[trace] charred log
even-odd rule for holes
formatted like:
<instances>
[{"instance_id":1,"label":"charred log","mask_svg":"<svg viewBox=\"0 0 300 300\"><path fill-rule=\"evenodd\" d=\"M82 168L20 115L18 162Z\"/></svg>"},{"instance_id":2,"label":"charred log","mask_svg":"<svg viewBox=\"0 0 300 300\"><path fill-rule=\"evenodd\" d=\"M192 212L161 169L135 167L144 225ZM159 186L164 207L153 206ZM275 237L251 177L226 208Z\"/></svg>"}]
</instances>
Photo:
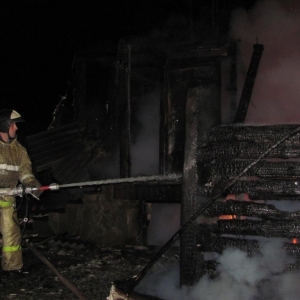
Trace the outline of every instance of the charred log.
<instances>
[{"instance_id":1,"label":"charred log","mask_svg":"<svg viewBox=\"0 0 300 300\"><path fill-rule=\"evenodd\" d=\"M228 190L229 193L237 194L244 193L248 193L253 200L257 199L272 200L300 200L300 193L299 195L300 190L297 181L293 180L287 181L289 180L261 180L259 181L238 181L232 186Z\"/></svg>"},{"instance_id":2,"label":"charred log","mask_svg":"<svg viewBox=\"0 0 300 300\"><path fill-rule=\"evenodd\" d=\"M248 239L237 238L227 237L219 237L209 240L203 238L198 245L198 250L204 252L215 252L221 254L225 250L229 248L233 248L238 249L245 252L250 256L252 256L260 252L261 247L260 243L256 240ZM293 244L295 243L284 243L283 248L290 257L300 258L300 243Z\"/></svg>"},{"instance_id":3,"label":"charred log","mask_svg":"<svg viewBox=\"0 0 300 300\"><path fill-rule=\"evenodd\" d=\"M212 160L218 157L218 159L231 159L235 158L244 159L253 159L257 158L260 154L267 151L271 147L272 143L271 141L257 141L259 142L252 141L232 142L230 143L226 142L210 143L203 146L199 149L199 155L203 161L207 161ZM294 158L300 158L300 140L287 140L272 151L268 154L267 158L279 158L283 159Z\"/></svg>"},{"instance_id":4,"label":"charred log","mask_svg":"<svg viewBox=\"0 0 300 300\"><path fill-rule=\"evenodd\" d=\"M263 178L286 179L295 179L300 178L300 163L295 161L281 162L273 162L262 160L256 163L252 168L248 169L244 176L255 176ZM210 168L205 172L210 176L210 180L215 178L219 178L224 176L231 177L235 177L245 168L253 162L250 160L234 160L236 159L226 162L217 160L212 164L206 167Z\"/></svg>"},{"instance_id":5,"label":"charred log","mask_svg":"<svg viewBox=\"0 0 300 300\"><path fill-rule=\"evenodd\" d=\"M257 203L250 201L242 201L228 200L225 202L215 202L209 207L205 210L204 214L208 216L232 215L241 216L259 217L265 219L288 220L300 220L300 212L287 212L276 209L274 205L268 204Z\"/></svg>"},{"instance_id":6,"label":"charred log","mask_svg":"<svg viewBox=\"0 0 300 300\"><path fill-rule=\"evenodd\" d=\"M262 199L267 200L300 200L300 191L299 186L297 181L293 180L257 180L252 180L248 181L244 180L239 180L227 189L227 193L233 194L237 194L248 193L252 200L258 200ZM219 182L213 186L212 183L200 186L198 186L198 193L204 195L212 195L212 193L219 189ZM226 180L229 181L229 179Z\"/></svg>"},{"instance_id":7,"label":"charred log","mask_svg":"<svg viewBox=\"0 0 300 300\"><path fill-rule=\"evenodd\" d=\"M222 253L225 249L230 248L236 248L246 252L250 255L254 255L253 254L258 252L259 250L259 243L255 240L243 239L237 238L221 237L217 237L217 238L209 240L203 238L202 241L200 241L198 249L203 252L211 252Z\"/></svg>"},{"instance_id":8,"label":"charred log","mask_svg":"<svg viewBox=\"0 0 300 300\"><path fill-rule=\"evenodd\" d=\"M217 269L218 263L214 260L209 260L205 261L201 267L201 268L197 274L197 278L200 279L202 276L207 275L212 279L216 278L219 274L217 271Z\"/></svg>"},{"instance_id":9,"label":"charred log","mask_svg":"<svg viewBox=\"0 0 300 300\"><path fill-rule=\"evenodd\" d=\"M238 125L234 126L226 125L216 127L212 130L207 138L207 142L229 142L240 141L263 142L269 141L276 142L280 140L286 136L290 132L296 129L300 125L296 124L290 125L282 124L277 125L255 126L242 126ZM289 138L293 142L299 140L296 136Z\"/></svg>"},{"instance_id":10,"label":"charred log","mask_svg":"<svg viewBox=\"0 0 300 300\"><path fill-rule=\"evenodd\" d=\"M299 243L293 244L295 243L284 243L283 247L285 251L286 251L289 256L294 257L300 258L300 245Z\"/></svg>"},{"instance_id":11,"label":"charred log","mask_svg":"<svg viewBox=\"0 0 300 300\"><path fill-rule=\"evenodd\" d=\"M248 107L250 102L256 76L261 57L264 49L263 45L257 43L257 44L253 45L253 52L249 67L246 78L240 101L235 118L234 123L243 123L246 117Z\"/></svg>"},{"instance_id":12,"label":"charred log","mask_svg":"<svg viewBox=\"0 0 300 300\"><path fill-rule=\"evenodd\" d=\"M241 170L246 170L242 179L247 178L256 179L260 178L265 180L264 184L257 181L250 182L250 181L237 184L237 180L231 187L232 191L235 186L243 185L244 192L246 192L248 186L253 189L249 194L260 196L264 196L255 192L255 185L262 191L265 191L270 194L279 195L289 195L296 199L300 191L295 183L300 177L300 163L295 161L283 162L271 162L263 160L256 163L252 168L246 169L252 162L251 160L232 160L227 162L221 161L216 161L209 165L205 165L199 166L199 182L198 193L204 195L212 195L218 193L215 189L219 190L219 183L224 181L224 177L229 183L229 179L234 178L240 174ZM275 180L283 180L283 183L275 183ZM274 199L272 195L265 195L270 199ZM262 200L264 197L260 197ZM288 183L291 179L292 181Z\"/></svg>"},{"instance_id":13,"label":"charred log","mask_svg":"<svg viewBox=\"0 0 300 300\"><path fill-rule=\"evenodd\" d=\"M300 269L300 263L299 261L293 264L289 264L286 268L286 271L295 271Z\"/></svg>"},{"instance_id":14,"label":"charred log","mask_svg":"<svg viewBox=\"0 0 300 300\"><path fill-rule=\"evenodd\" d=\"M220 220L216 223L211 225L203 224L198 224L198 231L197 242L199 239L199 235L201 236L204 231L211 231L218 235L224 234L241 235L246 235L270 237L295 238L300 237L300 221L293 222L272 220L261 221L253 220L235 220Z\"/></svg>"}]
</instances>

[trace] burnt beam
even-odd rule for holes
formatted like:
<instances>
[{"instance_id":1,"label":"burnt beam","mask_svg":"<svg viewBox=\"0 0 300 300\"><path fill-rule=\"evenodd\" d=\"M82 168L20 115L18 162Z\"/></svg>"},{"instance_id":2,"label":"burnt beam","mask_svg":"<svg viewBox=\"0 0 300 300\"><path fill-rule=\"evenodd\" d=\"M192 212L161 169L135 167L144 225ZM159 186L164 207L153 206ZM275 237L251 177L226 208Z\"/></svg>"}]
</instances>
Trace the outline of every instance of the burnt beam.
<instances>
[{"instance_id":1,"label":"burnt beam","mask_svg":"<svg viewBox=\"0 0 300 300\"><path fill-rule=\"evenodd\" d=\"M271 178L276 179L295 179L300 178L300 162L294 161L288 161L274 162L262 160L255 164L252 168L250 168L245 172L244 176L254 176L259 177L265 179ZM226 161L217 160L212 163L206 167L204 165L201 171L207 174L208 178L213 177L235 177L243 170L253 162L253 160L240 160L235 159Z\"/></svg>"},{"instance_id":2,"label":"burnt beam","mask_svg":"<svg viewBox=\"0 0 300 300\"><path fill-rule=\"evenodd\" d=\"M131 57L131 49L129 45L128 46L122 38L119 44L116 71L115 85L116 91L116 125L115 123L116 128L119 132L120 166L120 177L126 178L131 176L131 157L130 148L131 144L130 133L131 113L130 98L130 85L131 63L130 59Z\"/></svg>"},{"instance_id":3,"label":"burnt beam","mask_svg":"<svg viewBox=\"0 0 300 300\"><path fill-rule=\"evenodd\" d=\"M185 138L184 161L183 169L182 190L181 217L181 224L183 224L196 212L196 201L197 177L197 152L198 126L198 112L199 90L197 87L189 91L186 104L186 123ZM180 285L193 285L197 279L197 271L196 267L197 263L196 248L196 224L195 222L183 232L180 239Z\"/></svg>"},{"instance_id":4,"label":"burnt beam","mask_svg":"<svg viewBox=\"0 0 300 300\"><path fill-rule=\"evenodd\" d=\"M198 229L197 234L197 238L203 239L201 236L205 231L207 235L211 234L220 235L224 234L257 236L270 237L293 238L300 238L300 221L272 220L264 220L262 221L246 219L247 220L231 219L229 220L221 220L217 221L217 223L209 225L207 224L201 224L197 225Z\"/></svg>"},{"instance_id":5,"label":"burnt beam","mask_svg":"<svg viewBox=\"0 0 300 300\"><path fill-rule=\"evenodd\" d=\"M237 141L227 142L223 141L221 142L209 143L202 146L199 150L199 155L203 161L209 161L214 159L218 156L218 159L253 159L257 158L260 154L266 152L272 145L272 141ZM282 158L280 159L299 158L300 156L300 140L287 140L281 144L268 154L267 158Z\"/></svg>"},{"instance_id":6,"label":"burnt beam","mask_svg":"<svg viewBox=\"0 0 300 300\"><path fill-rule=\"evenodd\" d=\"M215 142L219 143L224 142L238 142L236 141L261 142L270 141L274 143L279 141L299 127L299 124L278 124L274 125L253 126L235 125L225 125L214 127L207 138L206 143ZM299 138L297 135L290 137L289 141L290 140L296 143Z\"/></svg>"},{"instance_id":7,"label":"burnt beam","mask_svg":"<svg viewBox=\"0 0 300 300\"><path fill-rule=\"evenodd\" d=\"M294 179L295 180L267 180L237 181L232 187L228 188L228 192L234 194L248 193L251 199L256 200L260 199L269 200L300 200L300 192L298 180Z\"/></svg>"},{"instance_id":8,"label":"burnt beam","mask_svg":"<svg viewBox=\"0 0 300 300\"><path fill-rule=\"evenodd\" d=\"M300 220L300 212L287 212L276 209L274 205L269 204L257 203L250 201L244 201L228 200L224 202L215 202L204 211L204 214L211 217L216 216L226 215L243 216L257 217L265 219L290 220Z\"/></svg>"},{"instance_id":9,"label":"burnt beam","mask_svg":"<svg viewBox=\"0 0 300 300\"><path fill-rule=\"evenodd\" d=\"M287 195L289 191L291 196L294 196L299 195L299 189L296 183L300 177L300 161L285 161L273 162L264 160L260 160L243 174L243 178L231 186L233 190L235 186L242 186L247 189L247 185L254 191L256 185L260 191L267 190L270 194ZM230 160L226 161L216 160L206 164L201 163L198 168L200 181L199 182L198 193L205 195L209 195L214 193L214 189L218 188L219 182L224 180L224 178L230 179L235 178L240 174L241 170L244 170L256 160ZM276 183L273 187L268 184L271 182L281 180L285 183L282 185ZM283 189L285 184L287 189Z\"/></svg>"},{"instance_id":10,"label":"burnt beam","mask_svg":"<svg viewBox=\"0 0 300 300\"><path fill-rule=\"evenodd\" d=\"M246 117L247 111L251 98L252 92L254 85L257 72L262 54L264 49L263 45L257 43L257 44L253 45L253 52L245 82L242 93L240 101L235 118L234 123L242 123L244 122Z\"/></svg>"}]
</instances>

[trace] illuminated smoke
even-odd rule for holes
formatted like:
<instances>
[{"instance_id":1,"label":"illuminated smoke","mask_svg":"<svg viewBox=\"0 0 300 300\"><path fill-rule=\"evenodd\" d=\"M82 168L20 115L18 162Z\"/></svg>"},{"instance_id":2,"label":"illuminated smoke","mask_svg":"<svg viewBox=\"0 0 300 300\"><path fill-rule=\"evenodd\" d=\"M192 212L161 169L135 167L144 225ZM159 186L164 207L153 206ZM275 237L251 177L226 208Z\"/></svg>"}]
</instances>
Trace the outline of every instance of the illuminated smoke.
<instances>
[{"instance_id":1,"label":"illuminated smoke","mask_svg":"<svg viewBox=\"0 0 300 300\"><path fill-rule=\"evenodd\" d=\"M248 12L243 9L239 9L233 12L232 16L230 37L235 40L240 40L239 47L241 51L240 60L240 83L239 85L240 93L242 88L253 50L253 45L257 42L264 45L264 52L261 59L253 91L252 98L248 111L245 123L252 124L288 124L300 122L300 116L298 110L300 98L300 86L298 82L300 75L299 65L300 61L300 13L299 4L295 1L264 0L259 2Z\"/></svg>"},{"instance_id":2,"label":"illuminated smoke","mask_svg":"<svg viewBox=\"0 0 300 300\"><path fill-rule=\"evenodd\" d=\"M138 286L137 291L147 294L152 295L168 300L180 300L184 299L195 300L213 300L217 299L244 300L264 300L268 299L293 300L297 300L299 291L298 284L300 277L300 272L296 271L287 273L283 273L287 264L295 261L287 257L282 248L282 244L283 240L277 239L271 239L267 242L261 242L262 248L260 254L254 257L247 256L247 253L237 249L226 249L223 254L217 258L219 276L212 280L206 276L202 277L198 283L192 287L185 287L179 288L179 271L178 266L173 266L168 270L153 270Z\"/></svg>"}]
</instances>

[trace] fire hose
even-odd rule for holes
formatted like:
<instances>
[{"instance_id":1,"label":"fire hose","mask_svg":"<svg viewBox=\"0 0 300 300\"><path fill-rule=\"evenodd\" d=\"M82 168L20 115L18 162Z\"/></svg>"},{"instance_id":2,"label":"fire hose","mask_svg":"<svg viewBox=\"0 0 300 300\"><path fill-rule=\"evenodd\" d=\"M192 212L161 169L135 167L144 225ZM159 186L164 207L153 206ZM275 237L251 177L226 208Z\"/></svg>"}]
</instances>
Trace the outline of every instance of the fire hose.
<instances>
[{"instance_id":1,"label":"fire hose","mask_svg":"<svg viewBox=\"0 0 300 300\"><path fill-rule=\"evenodd\" d=\"M53 183L49 185L45 186L38 187L25 187L21 185L11 188L0 188L0 197L9 195L22 197L26 194L31 194L34 198L38 199L33 192L38 191L57 191L63 188L68 188L90 186L96 186L116 184L129 183L144 183L148 182L165 183L170 183L174 182L178 183L182 178L182 174L173 174L169 175L163 175L151 176L135 177L116 179L112 179L96 181L90 181L77 183L63 184ZM55 273L58 277L79 299L86 300L87 298L70 282L66 278L60 274L56 268L38 251L29 242L25 241L26 246L40 259Z\"/></svg>"},{"instance_id":2,"label":"fire hose","mask_svg":"<svg viewBox=\"0 0 300 300\"><path fill-rule=\"evenodd\" d=\"M23 197L24 194L31 194L34 198L39 199L32 193L35 191L57 191L63 188L68 188L79 187L81 188L85 186L96 186L117 184L128 183L144 183L148 182L165 183L179 182L182 178L182 174L171 174L169 175L159 175L149 176L133 177L117 179L109 179L97 181L91 181L75 183L63 184L53 183L49 185L38 187L40 188L34 187L24 187L21 185L11 188L0 188L0 197L9 195Z\"/></svg>"}]
</instances>

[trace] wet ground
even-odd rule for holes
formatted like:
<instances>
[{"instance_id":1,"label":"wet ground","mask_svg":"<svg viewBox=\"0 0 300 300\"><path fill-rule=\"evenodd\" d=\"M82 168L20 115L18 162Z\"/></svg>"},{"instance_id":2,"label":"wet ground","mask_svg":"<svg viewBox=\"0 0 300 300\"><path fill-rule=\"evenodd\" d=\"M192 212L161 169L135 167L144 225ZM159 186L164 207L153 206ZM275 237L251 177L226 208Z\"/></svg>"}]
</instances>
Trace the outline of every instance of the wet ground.
<instances>
[{"instance_id":1,"label":"wet ground","mask_svg":"<svg viewBox=\"0 0 300 300\"><path fill-rule=\"evenodd\" d=\"M147 263L156 251L142 247L125 246L123 247L100 247L94 244L80 240L80 237L73 237L65 235L57 236L23 235L29 246L26 247L26 241L23 247L23 254L25 269L30 272L25 275L6 275L2 274L0 288L0 299L19 299L23 300L31 299L35 300L72 299L80 299L77 293L90 300L96 299L104 300L108 297L112 283L116 280L121 280L128 279L137 274ZM33 250L37 250L38 252L49 264L45 263ZM35 248L29 250L30 246ZM54 271L50 268L53 265Z\"/></svg>"}]
</instances>

